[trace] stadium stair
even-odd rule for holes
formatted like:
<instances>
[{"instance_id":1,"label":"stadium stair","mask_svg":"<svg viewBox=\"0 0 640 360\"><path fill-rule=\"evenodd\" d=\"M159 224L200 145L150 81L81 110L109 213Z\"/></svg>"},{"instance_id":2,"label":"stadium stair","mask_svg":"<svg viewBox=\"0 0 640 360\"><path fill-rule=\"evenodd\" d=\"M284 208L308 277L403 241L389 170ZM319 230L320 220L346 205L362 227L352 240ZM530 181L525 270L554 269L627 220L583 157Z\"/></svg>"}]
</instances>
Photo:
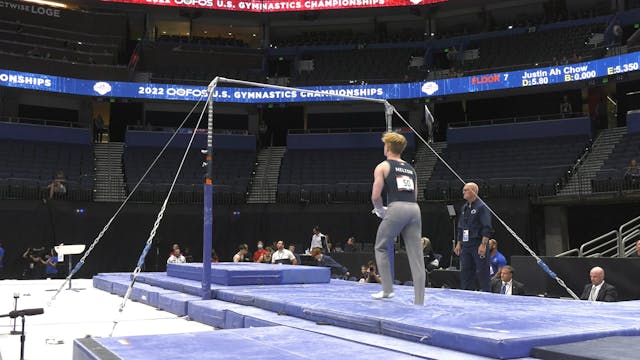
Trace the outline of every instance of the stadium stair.
<instances>
[{"instance_id":1,"label":"stadium stair","mask_svg":"<svg viewBox=\"0 0 640 360\"><path fill-rule=\"evenodd\" d=\"M255 170L249 189L248 203L275 203L276 199L277 186L282 159L286 151L286 147L275 147L275 146L260 150L257 157L257 164Z\"/></svg>"},{"instance_id":2,"label":"stadium stair","mask_svg":"<svg viewBox=\"0 0 640 360\"><path fill-rule=\"evenodd\" d=\"M426 189L427 184L433 172L434 167L438 160L437 158L426 145L420 143L416 151L415 158L415 167L418 179L418 201L424 200L424 189ZM447 145L447 142L439 142L435 143L430 143L431 146L440 156Z\"/></svg>"},{"instance_id":3,"label":"stadium stair","mask_svg":"<svg viewBox=\"0 0 640 360\"><path fill-rule=\"evenodd\" d=\"M94 199L97 202L118 202L123 201L125 197L124 178L122 157L124 149L124 143L111 142L109 143L96 143L94 148L95 156L96 177Z\"/></svg>"},{"instance_id":4,"label":"stadium stair","mask_svg":"<svg viewBox=\"0 0 640 360\"><path fill-rule=\"evenodd\" d=\"M572 175L566 186L558 192L558 196L585 195L592 194L592 181L610 155L617 144L627 132L626 127L617 127L619 128L606 129L601 132L594 142L591 150L588 154L583 162Z\"/></svg>"}]
</instances>

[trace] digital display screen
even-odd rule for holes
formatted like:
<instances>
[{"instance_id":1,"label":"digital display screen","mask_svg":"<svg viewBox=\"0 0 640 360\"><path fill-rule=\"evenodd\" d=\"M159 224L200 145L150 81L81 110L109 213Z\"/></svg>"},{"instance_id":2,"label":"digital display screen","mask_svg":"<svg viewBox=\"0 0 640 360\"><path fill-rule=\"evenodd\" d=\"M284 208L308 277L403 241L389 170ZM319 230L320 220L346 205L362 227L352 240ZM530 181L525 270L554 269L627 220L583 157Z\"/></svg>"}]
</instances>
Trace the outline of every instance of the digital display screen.
<instances>
[{"instance_id":1,"label":"digital display screen","mask_svg":"<svg viewBox=\"0 0 640 360\"><path fill-rule=\"evenodd\" d=\"M372 85L327 86L307 87L297 90L279 90L264 88L248 88L226 87L222 82L215 88L213 96L215 102L236 103L274 103L336 101L347 101L336 94L379 99L409 99L445 96L449 95L565 83L585 80L639 70L640 52L636 52L617 56L574 64L548 67L422 82ZM12 71L0 69L0 86L79 95L105 97L192 101L207 98L208 91L206 86L142 83L76 79L56 76ZM314 90L322 93L311 93L303 90Z\"/></svg>"},{"instance_id":2,"label":"digital display screen","mask_svg":"<svg viewBox=\"0 0 640 360\"><path fill-rule=\"evenodd\" d=\"M100 0L106 2L128 3L131 4L165 6L195 8L234 11L257 12L279 12L302 11L327 10L364 8L392 7L409 6L418 6L431 4L448 1L446 0Z\"/></svg>"}]
</instances>

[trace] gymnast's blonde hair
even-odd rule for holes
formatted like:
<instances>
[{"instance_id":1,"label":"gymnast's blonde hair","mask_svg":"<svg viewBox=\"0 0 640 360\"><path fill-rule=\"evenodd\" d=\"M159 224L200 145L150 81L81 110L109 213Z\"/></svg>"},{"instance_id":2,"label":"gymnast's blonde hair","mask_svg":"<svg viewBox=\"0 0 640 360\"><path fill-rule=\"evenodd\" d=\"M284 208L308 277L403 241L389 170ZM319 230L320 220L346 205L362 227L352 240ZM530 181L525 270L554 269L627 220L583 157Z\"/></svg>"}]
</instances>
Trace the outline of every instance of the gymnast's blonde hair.
<instances>
[{"instance_id":1,"label":"gymnast's blonde hair","mask_svg":"<svg viewBox=\"0 0 640 360\"><path fill-rule=\"evenodd\" d=\"M389 150L394 153L400 155L405 149L407 145L407 141L405 137L399 133L393 132L386 132L382 137L382 142L389 147Z\"/></svg>"}]
</instances>

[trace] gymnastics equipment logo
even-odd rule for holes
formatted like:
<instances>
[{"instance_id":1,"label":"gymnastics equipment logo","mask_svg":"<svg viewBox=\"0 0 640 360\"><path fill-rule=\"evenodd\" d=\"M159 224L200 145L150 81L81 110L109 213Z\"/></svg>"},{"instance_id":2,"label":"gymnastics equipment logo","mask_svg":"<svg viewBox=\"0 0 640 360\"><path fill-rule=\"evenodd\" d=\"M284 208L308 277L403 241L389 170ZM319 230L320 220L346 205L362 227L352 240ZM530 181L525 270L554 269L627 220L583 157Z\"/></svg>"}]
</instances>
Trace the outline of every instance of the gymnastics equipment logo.
<instances>
[{"instance_id":1,"label":"gymnastics equipment logo","mask_svg":"<svg viewBox=\"0 0 640 360\"><path fill-rule=\"evenodd\" d=\"M106 82L98 82L93 86L93 90L99 94L104 96L106 94L110 92L111 92L112 88L110 84Z\"/></svg>"},{"instance_id":2,"label":"gymnastics equipment logo","mask_svg":"<svg viewBox=\"0 0 640 360\"><path fill-rule=\"evenodd\" d=\"M421 87L421 91L424 93L425 93L430 96L432 95L439 90L439 87L437 83L435 82L427 82Z\"/></svg>"}]
</instances>

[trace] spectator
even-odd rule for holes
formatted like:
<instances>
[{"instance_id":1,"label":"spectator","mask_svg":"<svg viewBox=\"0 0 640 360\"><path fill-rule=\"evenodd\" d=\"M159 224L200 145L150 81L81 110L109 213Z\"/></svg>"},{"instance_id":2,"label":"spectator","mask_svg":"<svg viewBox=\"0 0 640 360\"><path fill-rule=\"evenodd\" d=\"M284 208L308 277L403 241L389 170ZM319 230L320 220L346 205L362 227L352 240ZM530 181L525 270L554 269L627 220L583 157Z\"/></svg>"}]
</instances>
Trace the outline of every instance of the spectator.
<instances>
[{"instance_id":1,"label":"spectator","mask_svg":"<svg viewBox=\"0 0 640 360\"><path fill-rule=\"evenodd\" d=\"M636 251L629 255L629 257L640 257L640 241L639 239L636 243Z\"/></svg>"},{"instance_id":2,"label":"spectator","mask_svg":"<svg viewBox=\"0 0 640 360\"><path fill-rule=\"evenodd\" d=\"M507 295L525 295L525 288L523 284L513 279L513 275L514 271L512 267L508 265L504 265L506 266L501 267L500 273L500 277L493 280L491 287L491 292L496 293Z\"/></svg>"},{"instance_id":3,"label":"spectator","mask_svg":"<svg viewBox=\"0 0 640 360\"><path fill-rule=\"evenodd\" d=\"M321 248L314 248L311 252L311 256L315 258L318 262L318 266L327 267L331 268L332 273L338 272L343 278L348 278L350 275L350 273L346 267L340 264L331 257L323 254Z\"/></svg>"},{"instance_id":4,"label":"spectator","mask_svg":"<svg viewBox=\"0 0 640 360\"><path fill-rule=\"evenodd\" d=\"M320 231L320 227L317 225L313 227L312 231L313 233L311 242L309 250L310 251L315 248L318 247L322 249L325 249L326 239L326 235L322 234Z\"/></svg>"},{"instance_id":5,"label":"spectator","mask_svg":"<svg viewBox=\"0 0 640 360\"><path fill-rule=\"evenodd\" d=\"M580 57L577 53L574 53L572 57L571 58L571 62L574 63L578 63L582 61L581 55Z\"/></svg>"},{"instance_id":6,"label":"spectator","mask_svg":"<svg viewBox=\"0 0 640 360\"><path fill-rule=\"evenodd\" d=\"M38 279L42 278L42 253L44 252L44 248L34 248L28 247L21 257L25 260L25 267L23 271L23 279Z\"/></svg>"},{"instance_id":7,"label":"spectator","mask_svg":"<svg viewBox=\"0 0 640 360\"><path fill-rule=\"evenodd\" d=\"M180 248L179 244L175 243L172 246L172 250L170 251L169 256L173 255L176 250L181 251Z\"/></svg>"},{"instance_id":8,"label":"spectator","mask_svg":"<svg viewBox=\"0 0 640 360\"><path fill-rule=\"evenodd\" d=\"M425 269L429 272L439 268L439 260L436 258L430 239L426 237L422 237L421 240L425 265Z\"/></svg>"},{"instance_id":9,"label":"spectator","mask_svg":"<svg viewBox=\"0 0 640 360\"><path fill-rule=\"evenodd\" d=\"M94 120L94 142L101 143L102 143L103 135L105 132L104 121L101 114L98 114Z\"/></svg>"},{"instance_id":10,"label":"spectator","mask_svg":"<svg viewBox=\"0 0 640 360\"><path fill-rule=\"evenodd\" d=\"M276 243L277 251L273 254L272 259L272 263L277 264L289 264L296 265L297 261L295 257L292 252L284 248L284 242L281 240Z\"/></svg>"},{"instance_id":11,"label":"spectator","mask_svg":"<svg viewBox=\"0 0 640 360\"><path fill-rule=\"evenodd\" d=\"M260 257L265 254L266 250L264 249L264 245L263 241L258 241L257 245L257 249L253 254L253 261L255 262L259 262Z\"/></svg>"},{"instance_id":12,"label":"spectator","mask_svg":"<svg viewBox=\"0 0 640 360\"><path fill-rule=\"evenodd\" d=\"M48 185L49 193L49 199L53 198L54 194L66 194L67 190L65 184L66 180L64 179L64 175L63 171L59 170L60 171L57 171L55 179Z\"/></svg>"},{"instance_id":13,"label":"spectator","mask_svg":"<svg viewBox=\"0 0 640 360\"><path fill-rule=\"evenodd\" d=\"M190 252L190 248L188 246L186 247L185 247L184 251L182 254L184 257L187 263L190 263L194 261L193 257Z\"/></svg>"},{"instance_id":14,"label":"spectator","mask_svg":"<svg viewBox=\"0 0 640 360\"><path fill-rule=\"evenodd\" d=\"M640 168L638 168L637 162L635 159L631 159L629 164L624 175L624 180L626 184L631 186L634 187L640 184Z\"/></svg>"},{"instance_id":15,"label":"spectator","mask_svg":"<svg viewBox=\"0 0 640 360\"><path fill-rule=\"evenodd\" d=\"M300 255L296 253L296 249L295 244L290 244L288 248L290 252L291 252L295 255L294 256L296 259L297 264L302 264L301 262Z\"/></svg>"},{"instance_id":16,"label":"spectator","mask_svg":"<svg viewBox=\"0 0 640 360\"><path fill-rule=\"evenodd\" d=\"M491 215L484 203L478 197L479 188L476 183L471 182L464 185L463 190L463 198L467 201L461 209L457 227L457 241L454 253L460 257L461 275L461 289L466 290L474 290L474 277L479 281L481 291L490 292L489 263L487 256L488 245L492 230L491 221Z\"/></svg>"},{"instance_id":17,"label":"spectator","mask_svg":"<svg viewBox=\"0 0 640 360\"><path fill-rule=\"evenodd\" d=\"M233 262L236 263L241 262L245 262L246 260L246 256L248 252L248 245L246 244L241 244L238 249L238 251L233 257Z\"/></svg>"},{"instance_id":18,"label":"spectator","mask_svg":"<svg viewBox=\"0 0 640 360\"><path fill-rule=\"evenodd\" d=\"M255 262L261 263L265 263L269 264L272 262L273 248L269 247L267 247L264 252L258 259L259 260Z\"/></svg>"},{"instance_id":19,"label":"spectator","mask_svg":"<svg viewBox=\"0 0 640 360\"><path fill-rule=\"evenodd\" d=\"M613 302L617 301L617 291L615 287L605 282L605 271L600 267L593 267L589 274L591 282L590 284L585 285L583 292L580 298L582 300L596 301Z\"/></svg>"},{"instance_id":20,"label":"spectator","mask_svg":"<svg viewBox=\"0 0 640 360\"><path fill-rule=\"evenodd\" d=\"M563 98L563 102L560 105L560 113L564 115L573 113L572 106L570 102L568 100L568 96L565 95Z\"/></svg>"},{"instance_id":21,"label":"spectator","mask_svg":"<svg viewBox=\"0 0 640 360\"><path fill-rule=\"evenodd\" d=\"M369 275L368 266L364 264L362 265L361 266L361 273L359 279L358 277L358 282L363 283L365 282Z\"/></svg>"},{"instance_id":22,"label":"spectator","mask_svg":"<svg viewBox=\"0 0 640 360\"><path fill-rule=\"evenodd\" d=\"M369 262L366 266L365 264L365 269L366 273L363 277L365 283L381 283L381 278L377 271L375 263L373 261L369 261Z\"/></svg>"},{"instance_id":23,"label":"spectator","mask_svg":"<svg viewBox=\"0 0 640 360\"><path fill-rule=\"evenodd\" d=\"M168 265L170 263L186 263L186 259L185 258L181 253L179 247L178 249L174 249L174 251L168 259L167 261Z\"/></svg>"},{"instance_id":24,"label":"spectator","mask_svg":"<svg viewBox=\"0 0 640 360\"><path fill-rule=\"evenodd\" d=\"M493 239L489 239L490 255L490 278L497 278L501 276L500 269L507 264L506 258L498 250L498 245L497 240Z\"/></svg>"},{"instance_id":25,"label":"spectator","mask_svg":"<svg viewBox=\"0 0 640 360\"><path fill-rule=\"evenodd\" d=\"M216 251L212 247L211 254L211 263L217 263L219 262L219 258Z\"/></svg>"},{"instance_id":26,"label":"spectator","mask_svg":"<svg viewBox=\"0 0 640 360\"><path fill-rule=\"evenodd\" d=\"M332 243L331 242L327 240L326 245L326 251L327 253L331 253L335 252L335 248L334 250Z\"/></svg>"},{"instance_id":27,"label":"spectator","mask_svg":"<svg viewBox=\"0 0 640 360\"><path fill-rule=\"evenodd\" d=\"M346 242L344 248L344 252L350 253L358 251L357 250L355 237L351 236L353 237L349 237Z\"/></svg>"},{"instance_id":28,"label":"spectator","mask_svg":"<svg viewBox=\"0 0 640 360\"><path fill-rule=\"evenodd\" d=\"M40 259L41 263L45 265L45 278L57 278L58 274L57 263L58 265L58 258L54 248L50 249L50 253L43 258Z\"/></svg>"}]
</instances>

